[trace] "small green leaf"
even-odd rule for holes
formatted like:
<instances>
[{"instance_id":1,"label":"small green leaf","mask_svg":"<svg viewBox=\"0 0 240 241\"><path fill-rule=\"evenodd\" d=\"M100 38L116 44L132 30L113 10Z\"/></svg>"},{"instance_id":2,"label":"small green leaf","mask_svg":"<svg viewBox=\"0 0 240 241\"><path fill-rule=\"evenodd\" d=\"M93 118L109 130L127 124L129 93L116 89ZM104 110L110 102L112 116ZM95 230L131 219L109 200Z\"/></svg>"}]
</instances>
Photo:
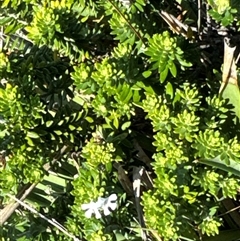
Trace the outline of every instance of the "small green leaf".
<instances>
[{"instance_id":1,"label":"small green leaf","mask_svg":"<svg viewBox=\"0 0 240 241\"><path fill-rule=\"evenodd\" d=\"M168 65L168 66L173 77L176 77L177 75L177 70L176 66L172 61L171 65Z\"/></svg>"},{"instance_id":2,"label":"small green leaf","mask_svg":"<svg viewBox=\"0 0 240 241\"><path fill-rule=\"evenodd\" d=\"M39 135L37 133L33 132L27 132L27 137L34 138L35 139L39 138Z\"/></svg>"},{"instance_id":3,"label":"small green leaf","mask_svg":"<svg viewBox=\"0 0 240 241\"><path fill-rule=\"evenodd\" d=\"M119 125L119 122L117 117L115 115L114 117L113 124L116 129L118 129Z\"/></svg>"},{"instance_id":4,"label":"small green leaf","mask_svg":"<svg viewBox=\"0 0 240 241\"><path fill-rule=\"evenodd\" d=\"M106 171L110 173L112 170L112 164L113 163L109 162L107 164L106 162L105 168L106 166Z\"/></svg>"},{"instance_id":5,"label":"small green leaf","mask_svg":"<svg viewBox=\"0 0 240 241\"><path fill-rule=\"evenodd\" d=\"M46 126L49 127L54 123L52 122L54 121L50 120L46 122Z\"/></svg>"},{"instance_id":6,"label":"small green leaf","mask_svg":"<svg viewBox=\"0 0 240 241\"><path fill-rule=\"evenodd\" d=\"M234 107L234 111L237 117L240 119L240 92L238 86L231 83L228 83L222 93L222 97L225 99L229 99L229 101Z\"/></svg>"},{"instance_id":7,"label":"small green leaf","mask_svg":"<svg viewBox=\"0 0 240 241\"><path fill-rule=\"evenodd\" d=\"M114 229L114 231L116 238L117 241L123 241L127 239L120 233L117 233Z\"/></svg>"},{"instance_id":8,"label":"small green leaf","mask_svg":"<svg viewBox=\"0 0 240 241\"><path fill-rule=\"evenodd\" d=\"M82 18L81 19L82 24L83 23L87 21L89 17L90 16L86 16Z\"/></svg>"},{"instance_id":9,"label":"small green leaf","mask_svg":"<svg viewBox=\"0 0 240 241\"><path fill-rule=\"evenodd\" d=\"M72 131L76 129L76 127L72 125L69 125L69 129Z\"/></svg>"},{"instance_id":10,"label":"small green leaf","mask_svg":"<svg viewBox=\"0 0 240 241\"><path fill-rule=\"evenodd\" d=\"M93 123L94 120L92 120L94 119L89 116L85 117L85 118L89 123Z\"/></svg>"},{"instance_id":11,"label":"small green leaf","mask_svg":"<svg viewBox=\"0 0 240 241\"><path fill-rule=\"evenodd\" d=\"M169 95L170 95L171 99L173 99L173 95L174 97L173 92L173 88L171 83L169 81L165 87L166 89L166 94Z\"/></svg>"},{"instance_id":12,"label":"small green leaf","mask_svg":"<svg viewBox=\"0 0 240 241\"><path fill-rule=\"evenodd\" d=\"M2 26L6 24L12 20L14 18L10 17L6 17L2 19L0 19L0 26Z\"/></svg>"},{"instance_id":13,"label":"small green leaf","mask_svg":"<svg viewBox=\"0 0 240 241\"><path fill-rule=\"evenodd\" d=\"M4 30L4 33L7 34L14 33L17 29L18 27L14 21L13 23L8 25Z\"/></svg>"},{"instance_id":14,"label":"small green leaf","mask_svg":"<svg viewBox=\"0 0 240 241\"><path fill-rule=\"evenodd\" d=\"M129 126L130 128L131 122L132 121L127 121L129 122L125 122L121 127L122 130L126 130Z\"/></svg>"},{"instance_id":15,"label":"small green leaf","mask_svg":"<svg viewBox=\"0 0 240 241\"><path fill-rule=\"evenodd\" d=\"M54 135L50 133L51 139L52 140L56 140L55 136Z\"/></svg>"},{"instance_id":16,"label":"small green leaf","mask_svg":"<svg viewBox=\"0 0 240 241\"><path fill-rule=\"evenodd\" d=\"M5 0L2 5L2 8L7 7L8 3L9 5L10 0Z\"/></svg>"},{"instance_id":17,"label":"small green leaf","mask_svg":"<svg viewBox=\"0 0 240 241\"><path fill-rule=\"evenodd\" d=\"M62 131L58 130L54 130L54 132L58 135L62 135Z\"/></svg>"},{"instance_id":18,"label":"small green leaf","mask_svg":"<svg viewBox=\"0 0 240 241\"><path fill-rule=\"evenodd\" d=\"M160 80L162 84L165 80L168 74L168 68L166 67L160 74Z\"/></svg>"},{"instance_id":19,"label":"small green leaf","mask_svg":"<svg viewBox=\"0 0 240 241\"><path fill-rule=\"evenodd\" d=\"M128 103L129 101L132 97L132 91L133 90L129 89L128 93L124 100L123 101L122 99L123 103Z\"/></svg>"},{"instance_id":20,"label":"small green leaf","mask_svg":"<svg viewBox=\"0 0 240 241\"><path fill-rule=\"evenodd\" d=\"M141 97L138 90L134 90L133 95L133 101L134 103L138 103L140 101Z\"/></svg>"},{"instance_id":21,"label":"small green leaf","mask_svg":"<svg viewBox=\"0 0 240 241\"><path fill-rule=\"evenodd\" d=\"M228 173L231 173L239 177L240 177L240 163L237 162L231 159L229 161L229 165L226 164L220 157L220 156L215 157L217 158L211 159L205 159L199 160L200 163L208 165L219 169L224 171Z\"/></svg>"},{"instance_id":22,"label":"small green leaf","mask_svg":"<svg viewBox=\"0 0 240 241\"><path fill-rule=\"evenodd\" d=\"M29 146L34 146L34 144L32 140L30 140L32 139L28 137L24 138L26 139Z\"/></svg>"},{"instance_id":23,"label":"small green leaf","mask_svg":"<svg viewBox=\"0 0 240 241\"><path fill-rule=\"evenodd\" d=\"M84 101L81 97L77 96L76 95L73 99L73 101L82 106L84 105Z\"/></svg>"},{"instance_id":24,"label":"small green leaf","mask_svg":"<svg viewBox=\"0 0 240 241\"><path fill-rule=\"evenodd\" d=\"M144 78L148 78L152 73L152 71L148 70L142 73L142 74Z\"/></svg>"},{"instance_id":25,"label":"small green leaf","mask_svg":"<svg viewBox=\"0 0 240 241\"><path fill-rule=\"evenodd\" d=\"M134 5L137 7L139 11L144 12L143 8L140 4L136 2Z\"/></svg>"}]
</instances>

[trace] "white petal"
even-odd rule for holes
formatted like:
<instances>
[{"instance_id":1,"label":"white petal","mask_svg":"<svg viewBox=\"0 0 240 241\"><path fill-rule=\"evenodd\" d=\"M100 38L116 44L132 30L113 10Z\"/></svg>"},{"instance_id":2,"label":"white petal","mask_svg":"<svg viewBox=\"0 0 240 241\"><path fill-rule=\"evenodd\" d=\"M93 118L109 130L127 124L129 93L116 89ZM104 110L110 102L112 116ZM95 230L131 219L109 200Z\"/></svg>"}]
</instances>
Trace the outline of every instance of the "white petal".
<instances>
[{"instance_id":1,"label":"white petal","mask_svg":"<svg viewBox=\"0 0 240 241\"><path fill-rule=\"evenodd\" d=\"M98 209L93 210L95 211L95 215L97 219L100 219L101 217L101 215L99 211L98 210Z\"/></svg>"},{"instance_id":2,"label":"white petal","mask_svg":"<svg viewBox=\"0 0 240 241\"><path fill-rule=\"evenodd\" d=\"M97 208L101 208L104 204L106 200L106 198L100 198L100 196L94 206Z\"/></svg>"},{"instance_id":3,"label":"white petal","mask_svg":"<svg viewBox=\"0 0 240 241\"><path fill-rule=\"evenodd\" d=\"M115 194L110 195L107 199L107 200L103 206L104 214L106 216L110 214L111 212L112 211L116 209L117 207L117 195ZM110 207L111 211L109 209Z\"/></svg>"},{"instance_id":4,"label":"white petal","mask_svg":"<svg viewBox=\"0 0 240 241\"><path fill-rule=\"evenodd\" d=\"M106 216L110 215L111 212L109 211L108 207L104 207L103 211L104 209L104 215Z\"/></svg>"},{"instance_id":5,"label":"white petal","mask_svg":"<svg viewBox=\"0 0 240 241\"><path fill-rule=\"evenodd\" d=\"M112 208L112 209L116 209L117 201L117 195L116 194L112 194L112 196L111 194L107 200L107 202L105 202L105 205Z\"/></svg>"},{"instance_id":6,"label":"white petal","mask_svg":"<svg viewBox=\"0 0 240 241\"><path fill-rule=\"evenodd\" d=\"M109 201L116 201L117 199L117 195L115 194L111 194L108 198Z\"/></svg>"},{"instance_id":7,"label":"white petal","mask_svg":"<svg viewBox=\"0 0 240 241\"><path fill-rule=\"evenodd\" d=\"M106 216L110 214L111 212L112 211L116 209L117 207L117 203L107 203L107 204L103 206L104 215ZM111 211L109 209L110 207Z\"/></svg>"},{"instance_id":8,"label":"white petal","mask_svg":"<svg viewBox=\"0 0 240 241\"><path fill-rule=\"evenodd\" d=\"M82 210L86 210L91 208L91 203L87 204L82 204L81 206Z\"/></svg>"},{"instance_id":9,"label":"white petal","mask_svg":"<svg viewBox=\"0 0 240 241\"><path fill-rule=\"evenodd\" d=\"M108 206L109 208L110 206L111 210L115 210L117 207L117 203L109 203Z\"/></svg>"},{"instance_id":10,"label":"white petal","mask_svg":"<svg viewBox=\"0 0 240 241\"><path fill-rule=\"evenodd\" d=\"M85 217L87 218L91 218L92 215L94 211L91 209L87 210L85 213Z\"/></svg>"}]
</instances>

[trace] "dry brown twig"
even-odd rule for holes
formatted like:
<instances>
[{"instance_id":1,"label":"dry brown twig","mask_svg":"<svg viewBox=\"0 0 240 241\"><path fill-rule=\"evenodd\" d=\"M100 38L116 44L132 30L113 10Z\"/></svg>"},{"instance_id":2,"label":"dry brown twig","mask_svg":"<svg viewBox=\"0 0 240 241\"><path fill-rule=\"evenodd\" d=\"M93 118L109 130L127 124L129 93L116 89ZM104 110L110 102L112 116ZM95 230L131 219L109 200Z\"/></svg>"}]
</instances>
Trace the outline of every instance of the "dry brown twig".
<instances>
[{"instance_id":1,"label":"dry brown twig","mask_svg":"<svg viewBox=\"0 0 240 241\"><path fill-rule=\"evenodd\" d=\"M183 23L174 16L173 15L168 13L165 11L162 10L158 13L169 26L171 30L175 33L180 34L185 37L185 38L190 39L194 38L194 32L197 32L197 28L188 26L188 25Z\"/></svg>"},{"instance_id":2,"label":"dry brown twig","mask_svg":"<svg viewBox=\"0 0 240 241\"><path fill-rule=\"evenodd\" d=\"M127 194L131 196L133 195L132 184L132 183L126 173L126 172L121 165L121 164L118 163L114 163L114 168L116 168L118 172L118 179L123 188L126 192Z\"/></svg>"},{"instance_id":3,"label":"dry brown twig","mask_svg":"<svg viewBox=\"0 0 240 241\"><path fill-rule=\"evenodd\" d=\"M133 142L134 147L136 150L137 151L138 151L137 155L138 159L145 163L148 168L151 169L152 169L151 162L151 160L146 154L136 139L134 139Z\"/></svg>"}]
</instances>

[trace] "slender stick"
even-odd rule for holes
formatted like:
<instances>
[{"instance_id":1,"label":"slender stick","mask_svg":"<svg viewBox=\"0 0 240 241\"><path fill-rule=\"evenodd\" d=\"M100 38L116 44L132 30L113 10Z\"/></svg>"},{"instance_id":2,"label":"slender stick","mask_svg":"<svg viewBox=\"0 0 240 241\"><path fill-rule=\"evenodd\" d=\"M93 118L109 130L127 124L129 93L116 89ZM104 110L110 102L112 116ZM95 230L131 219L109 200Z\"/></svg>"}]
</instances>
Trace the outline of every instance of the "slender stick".
<instances>
[{"instance_id":1,"label":"slender stick","mask_svg":"<svg viewBox=\"0 0 240 241\"><path fill-rule=\"evenodd\" d=\"M134 167L133 170L133 187L135 198L136 207L138 215L138 219L141 227L141 232L142 240L145 241L147 240L147 235L145 230L144 230L146 227L143 216L143 211L140 202L140 194L141 178L143 174L144 170L144 168L142 167Z\"/></svg>"},{"instance_id":2,"label":"slender stick","mask_svg":"<svg viewBox=\"0 0 240 241\"><path fill-rule=\"evenodd\" d=\"M220 217L226 215L232 212L238 210L236 209L240 209L240 206L238 206L236 207L231 209L227 211L226 212L219 215L217 216Z\"/></svg>"},{"instance_id":3,"label":"slender stick","mask_svg":"<svg viewBox=\"0 0 240 241\"><path fill-rule=\"evenodd\" d=\"M74 241L81 241L73 235L68 233L64 227L55 220L53 219L48 219L47 217L40 213L36 210L25 203L24 202L9 194L7 194L8 196L14 200L20 205L21 205L25 208L29 210L31 212L38 215L40 217L48 222L65 234L71 238L73 238Z\"/></svg>"},{"instance_id":4,"label":"slender stick","mask_svg":"<svg viewBox=\"0 0 240 241\"><path fill-rule=\"evenodd\" d=\"M201 33L201 21L202 15L201 17L202 4L202 0L198 0L198 15L197 26L199 36Z\"/></svg>"}]
</instances>

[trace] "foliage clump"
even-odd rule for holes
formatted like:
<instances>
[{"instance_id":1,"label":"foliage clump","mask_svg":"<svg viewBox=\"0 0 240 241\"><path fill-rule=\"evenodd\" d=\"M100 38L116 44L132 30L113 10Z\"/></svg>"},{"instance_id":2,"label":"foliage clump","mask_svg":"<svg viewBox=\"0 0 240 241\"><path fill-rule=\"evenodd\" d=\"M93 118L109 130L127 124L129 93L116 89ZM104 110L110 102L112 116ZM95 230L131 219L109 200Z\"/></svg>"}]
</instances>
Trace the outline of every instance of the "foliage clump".
<instances>
[{"instance_id":1,"label":"foliage clump","mask_svg":"<svg viewBox=\"0 0 240 241\"><path fill-rule=\"evenodd\" d=\"M221 214L225 199L235 199L239 189L238 170L240 156L238 107L234 103L240 99L238 85L234 85L236 92L230 96L220 92L223 57L223 43L229 42L229 47L237 45L237 32L240 20L239 7L235 2L207 0L201 7L189 0L179 1L110 0L88 1L78 0L30 1L24 0L12 1L6 0L1 2L0 27L1 36L0 43L0 149L0 215L5 215L4 208L9 201L9 194L20 197L29 186L37 184L25 200L50 219L56 220L67 229L63 233L24 210L14 213L1 229L1 237L12 240L34 239L49 240L65 240L67 236L89 241L115 240L204 240L206 236L220 235L226 221ZM98 219L93 216L89 218L81 207L85 204L92 205L93 210L97 208L94 203L116 194L117 200L117 210L108 210L110 215L103 215ZM230 35L227 40L221 30Z\"/></svg>"}]
</instances>

